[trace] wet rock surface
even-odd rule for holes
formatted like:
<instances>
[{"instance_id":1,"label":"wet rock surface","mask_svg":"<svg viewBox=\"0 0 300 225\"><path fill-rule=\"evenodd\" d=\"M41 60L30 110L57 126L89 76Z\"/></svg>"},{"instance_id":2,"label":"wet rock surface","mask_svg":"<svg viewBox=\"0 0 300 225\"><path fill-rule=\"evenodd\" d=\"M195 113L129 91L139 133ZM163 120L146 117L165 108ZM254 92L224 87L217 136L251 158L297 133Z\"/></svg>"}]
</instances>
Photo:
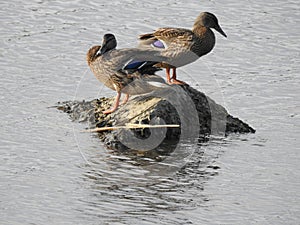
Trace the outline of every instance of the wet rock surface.
<instances>
[{"instance_id":1,"label":"wet rock surface","mask_svg":"<svg viewBox=\"0 0 300 225\"><path fill-rule=\"evenodd\" d=\"M162 154L166 154L173 150L171 146L175 146L180 138L198 138L199 142L208 141L210 135L227 135L230 133L255 133L254 129L244 122L228 113L225 108L215 102L204 94L187 85L182 86L174 85L157 92L139 96L132 96L126 104L120 106L118 110L111 114L103 114L102 112L110 108L114 101L114 98L108 98L104 97L90 101L68 101L58 103L57 108L69 114L73 121L88 122L88 129L103 127L125 126L127 123L136 124L149 124L153 125L162 124L179 124L180 128L156 128L120 129L98 132L98 136L107 148L120 151L129 150L146 152L151 155L154 152L144 150L155 149ZM155 146L155 142L159 142L159 146ZM162 146L168 146L168 148L161 149Z\"/></svg>"}]
</instances>

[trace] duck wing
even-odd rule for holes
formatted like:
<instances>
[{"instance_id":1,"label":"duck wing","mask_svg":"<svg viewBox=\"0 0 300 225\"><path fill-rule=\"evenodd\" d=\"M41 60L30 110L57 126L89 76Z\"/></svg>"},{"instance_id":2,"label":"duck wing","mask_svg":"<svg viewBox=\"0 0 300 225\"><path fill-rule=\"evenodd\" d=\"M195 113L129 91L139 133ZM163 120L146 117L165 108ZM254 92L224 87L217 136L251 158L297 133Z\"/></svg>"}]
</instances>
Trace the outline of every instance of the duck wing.
<instances>
[{"instance_id":1,"label":"duck wing","mask_svg":"<svg viewBox=\"0 0 300 225\"><path fill-rule=\"evenodd\" d=\"M187 45L191 44L193 40L194 34L191 30L183 28L173 28L167 27L169 28L160 28L155 31L156 32L145 34L143 34L139 36L140 44L140 46L147 46L152 45L152 47L161 48L166 48L171 44L175 44L173 43L179 44L183 44Z\"/></svg>"}]
</instances>

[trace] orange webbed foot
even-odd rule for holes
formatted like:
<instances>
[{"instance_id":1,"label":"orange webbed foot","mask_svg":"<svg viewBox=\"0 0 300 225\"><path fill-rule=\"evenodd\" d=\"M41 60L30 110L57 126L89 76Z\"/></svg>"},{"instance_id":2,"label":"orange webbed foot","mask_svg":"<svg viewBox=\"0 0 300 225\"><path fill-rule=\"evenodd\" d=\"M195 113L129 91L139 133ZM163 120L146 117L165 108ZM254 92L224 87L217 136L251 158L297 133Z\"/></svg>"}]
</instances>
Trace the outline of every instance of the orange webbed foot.
<instances>
[{"instance_id":1,"label":"orange webbed foot","mask_svg":"<svg viewBox=\"0 0 300 225\"><path fill-rule=\"evenodd\" d=\"M180 80L174 79L173 79L171 83L171 84L184 85L189 85L185 82Z\"/></svg>"},{"instance_id":2,"label":"orange webbed foot","mask_svg":"<svg viewBox=\"0 0 300 225\"><path fill-rule=\"evenodd\" d=\"M125 97L122 102L121 105L123 105L127 103L129 98L129 94L126 94Z\"/></svg>"},{"instance_id":3,"label":"orange webbed foot","mask_svg":"<svg viewBox=\"0 0 300 225\"><path fill-rule=\"evenodd\" d=\"M115 101L114 106L110 109L103 111L103 114L109 114L116 111L119 105L120 97L121 97L121 93L119 92L118 91Z\"/></svg>"}]
</instances>

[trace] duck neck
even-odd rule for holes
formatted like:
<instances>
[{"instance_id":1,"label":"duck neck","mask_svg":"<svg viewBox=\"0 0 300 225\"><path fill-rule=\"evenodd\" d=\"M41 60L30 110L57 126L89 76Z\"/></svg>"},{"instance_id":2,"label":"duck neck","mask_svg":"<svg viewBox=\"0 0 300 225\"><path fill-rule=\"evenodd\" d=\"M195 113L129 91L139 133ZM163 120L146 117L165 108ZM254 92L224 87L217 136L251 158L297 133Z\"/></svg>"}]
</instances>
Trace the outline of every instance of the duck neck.
<instances>
[{"instance_id":1,"label":"duck neck","mask_svg":"<svg viewBox=\"0 0 300 225\"><path fill-rule=\"evenodd\" d=\"M207 31L210 30L210 29L204 26L198 25L194 25L192 29L193 33L194 33L199 36L204 36Z\"/></svg>"},{"instance_id":2,"label":"duck neck","mask_svg":"<svg viewBox=\"0 0 300 225\"><path fill-rule=\"evenodd\" d=\"M101 47L102 46L93 46L93 47L89 49L87 53L86 58L88 65L91 65L92 62L96 60L98 56L97 57L97 53Z\"/></svg>"}]
</instances>

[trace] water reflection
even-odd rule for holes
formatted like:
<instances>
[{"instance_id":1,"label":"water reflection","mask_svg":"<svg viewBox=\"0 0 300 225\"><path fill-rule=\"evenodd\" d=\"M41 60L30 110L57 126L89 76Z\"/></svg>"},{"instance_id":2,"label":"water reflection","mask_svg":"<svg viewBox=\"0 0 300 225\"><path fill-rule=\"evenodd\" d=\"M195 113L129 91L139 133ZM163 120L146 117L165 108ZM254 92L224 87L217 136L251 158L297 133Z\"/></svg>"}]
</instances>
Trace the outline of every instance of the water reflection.
<instances>
[{"instance_id":1,"label":"water reflection","mask_svg":"<svg viewBox=\"0 0 300 225\"><path fill-rule=\"evenodd\" d=\"M214 176L218 174L219 166L215 165L211 162L212 157L205 154L202 145L198 144L192 157L189 162L175 173L171 174L167 174L163 171L154 171L148 170L153 168L136 161L132 158L128 156L117 154L116 156L113 152L101 156L97 154L88 158L91 163L88 167L85 167L85 171L82 178L87 185L86 188L89 195L88 200L84 200L84 204L88 206L84 213L101 217L102 221L109 222L115 221L116 219L128 221L128 217L137 218L144 218L144 220L150 222L157 216L156 220L159 221L159 217L163 217L164 212L174 212L178 210L187 209L204 206L209 198L202 193L205 183ZM159 162L151 162L156 164Z\"/></svg>"}]
</instances>

